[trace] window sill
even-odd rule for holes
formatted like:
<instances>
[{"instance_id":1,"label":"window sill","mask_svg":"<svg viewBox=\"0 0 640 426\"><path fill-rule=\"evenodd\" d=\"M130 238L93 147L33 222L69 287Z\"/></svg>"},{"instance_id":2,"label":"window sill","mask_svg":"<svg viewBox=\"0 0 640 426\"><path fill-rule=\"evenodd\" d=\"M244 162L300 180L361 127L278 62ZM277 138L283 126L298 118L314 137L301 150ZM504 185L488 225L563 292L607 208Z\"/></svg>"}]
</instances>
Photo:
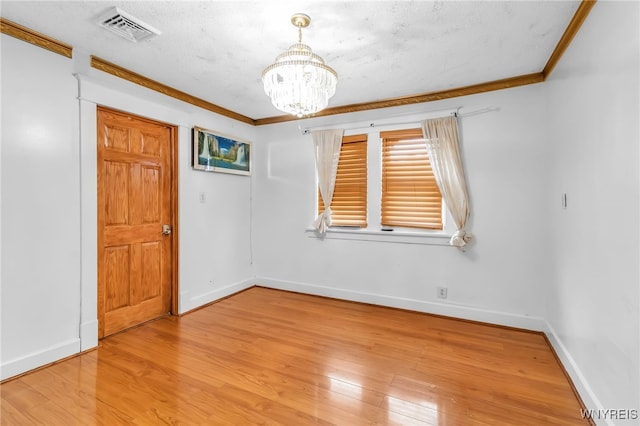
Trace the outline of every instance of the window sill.
<instances>
[{"instance_id":1,"label":"window sill","mask_svg":"<svg viewBox=\"0 0 640 426\"><path fill-rule=\"evenodd\" d=\"M441 232L415 232L400 230L386 231L362 229L361 228L335 227L328 230L323 237L314 228L307 228L305 232L309 238L322 239L356 240L361 241L368 241L409 244L448 246L452 235Z\"/></svg>"}]
</instances>

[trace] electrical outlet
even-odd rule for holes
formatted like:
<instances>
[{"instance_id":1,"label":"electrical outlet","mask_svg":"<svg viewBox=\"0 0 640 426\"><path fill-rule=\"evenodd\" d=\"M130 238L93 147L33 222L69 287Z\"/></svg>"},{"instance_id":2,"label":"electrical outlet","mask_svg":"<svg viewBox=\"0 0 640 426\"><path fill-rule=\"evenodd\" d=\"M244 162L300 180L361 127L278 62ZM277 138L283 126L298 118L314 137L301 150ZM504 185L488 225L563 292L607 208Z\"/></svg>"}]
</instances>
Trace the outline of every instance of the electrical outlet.
<instances>
[{"instance_id":1,"label":"electrical outlet","mask_svg":"<svg viewBox=\"0 0 640 426\"><path fill-rule=\"evenodd\" d=\"M447 299L448 288L446 287L437 287L437 297L443 299Z\"/></svg>"}]
</instances>

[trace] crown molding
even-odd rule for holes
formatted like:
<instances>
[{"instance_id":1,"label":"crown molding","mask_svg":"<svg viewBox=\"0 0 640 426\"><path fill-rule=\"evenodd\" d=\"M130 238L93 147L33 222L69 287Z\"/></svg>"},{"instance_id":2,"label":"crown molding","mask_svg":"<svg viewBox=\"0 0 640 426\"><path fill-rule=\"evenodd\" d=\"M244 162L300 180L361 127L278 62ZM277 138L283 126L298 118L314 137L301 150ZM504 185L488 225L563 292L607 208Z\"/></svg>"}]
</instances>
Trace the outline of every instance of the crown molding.
<instances>
[{"instance_id":1,"label":"crown molding","mask_svg":"<svg viewBox=\"0 0 640 426\"><path fill-rule=\"evenodd\" d=\"M251 118L222 107L202 99L176 89L151 79L100 58L92 55L90 58L90 63L91 67L139 85L193 105L233 119L239 121L253 125L256 121Z\"/></svg>"},{"instance_id":2,"label":"crown molding","mask_svg":"<svg viewBox=\"0 0 640 426\"><path fill-rule=\"evenodd\" d=\"M543 82L544 78L542 72L535 73L462 87L395 98L386 99L372 102L360 103L328 108L313 115L303 118L309 118L364 111L369 110L401 106L419 103L423 103L464 96ZM254 120L255 125L264 125L299 120L300 118L290 115L283 115L279 116L269 117Z\"/></svg>"},{"instance_id":3,"label":"crown molding","mask_svg":"<svg viewBox=\"0 0 640 426\"><path fill-rule=\"evenodd\" d=\"M29 43L69 58L72 58L72 46L20 25L6 19L0 17L0 32Z\"/></svg>"},{"instance_id":4,"label":"crown molding","mask_svg":"<svg viewBox=\"0 0 640 426\"><path fill-rule=\"evenodd\" d=\"M589 14L592 8L595 6L596 0L582 0L582 1L573 17L545 66L542 72L546 81L549 76L570 44Z\"/></svg>"}]
</instances>

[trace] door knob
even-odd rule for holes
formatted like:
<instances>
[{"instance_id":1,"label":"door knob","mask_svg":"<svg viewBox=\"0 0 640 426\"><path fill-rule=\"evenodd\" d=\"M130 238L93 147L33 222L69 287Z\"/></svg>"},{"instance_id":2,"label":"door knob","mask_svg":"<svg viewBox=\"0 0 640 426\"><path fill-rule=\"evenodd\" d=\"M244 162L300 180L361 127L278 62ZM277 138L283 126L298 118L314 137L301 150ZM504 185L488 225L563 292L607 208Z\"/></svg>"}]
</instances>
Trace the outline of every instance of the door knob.
<instances>
[{"instance_id":1,"label":"door knob","mask_svg":"<svg viewBox=\"0 0 640 426\"><path fill-rule=\"evenodd\" d=\"M166 224L163 224L162 227L162 234L165 235L169 235L172 233L172 229L170 225Z\"/></svg>"}]
</instances>

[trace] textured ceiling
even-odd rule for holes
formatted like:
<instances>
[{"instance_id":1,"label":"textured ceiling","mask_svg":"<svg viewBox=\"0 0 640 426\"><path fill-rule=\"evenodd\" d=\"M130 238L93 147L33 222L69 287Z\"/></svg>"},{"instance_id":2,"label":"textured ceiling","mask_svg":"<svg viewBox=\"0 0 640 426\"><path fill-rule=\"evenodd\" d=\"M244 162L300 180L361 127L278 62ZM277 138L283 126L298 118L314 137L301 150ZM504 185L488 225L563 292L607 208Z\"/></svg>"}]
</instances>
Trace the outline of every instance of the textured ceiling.
<instances>
[{"instance_id":1,"label":"textured ceiling","mask_svg":"<svg viewBox=\"0 0 640 426\"><path fill-rule=\"evenodd\" d=\"M579 6L580 1L341 1L262 1L119 1L115 2L93 1L0 1L0 14L4 18L71 45L74 50L93 55L174 88L254 119L280 115L262 89L261 72L276 56L297 41L297 29L290 24L290 16L299 12L311 15L311 26L303 30L303 42L311 46L339 75L337 93L330 101L330 107L369 102L467 86L542 71L557 44ZM95 20L113 5L162 31L162 36L137 43L130 42L96 25Z\"/></svg>"}]
</instances>

